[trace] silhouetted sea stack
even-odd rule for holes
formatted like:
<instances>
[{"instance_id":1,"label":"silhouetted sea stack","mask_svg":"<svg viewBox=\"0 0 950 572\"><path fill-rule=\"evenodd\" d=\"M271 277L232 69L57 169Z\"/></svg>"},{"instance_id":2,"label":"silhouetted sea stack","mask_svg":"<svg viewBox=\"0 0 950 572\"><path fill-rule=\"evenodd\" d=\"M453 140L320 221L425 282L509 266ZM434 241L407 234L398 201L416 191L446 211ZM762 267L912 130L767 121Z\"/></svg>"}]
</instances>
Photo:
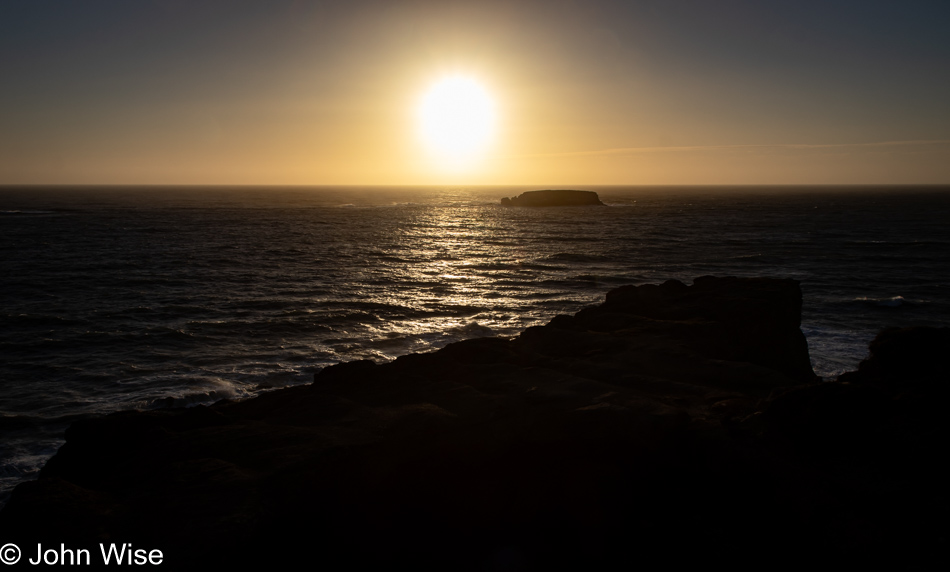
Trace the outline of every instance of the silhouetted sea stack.
<instances>
[{"instance_id":1,"label":"silhouetted sea stack","mask_svg":"<svg viewBox=\"0 0 950 572\"><path fill-rule=\"evenodd\" d=\"M501 205L506 206L531 207L560 206L576 206L603 205L596 192L577 190L541 190L525 192L516 197L506 198L501 198Z\"/></svg>"},{"instance_id":2,"label":"silhouetted sea stack","mask_svg":"<svg viewBox=\"0 0 950 572\"><path fill-rule=\"evenodd\" d=\"M612 290L604 303L526 330L515 339L481 338L454 343L434 353L406 355L390 363L352 362L324 368L310 385L275 391L250 400L187 409L128 412L73 423L63 446L35 481L18 485L0 516L0 537L34 555L37 546L98 549L98 542L132 543L135 549L162 549L165 567L176 570L255 566L281 570L306 561L321 569L386 569L408 563L415 569L603 569L622 562L632 566L670 560L682 564L842 561L852 566L883 557L901 557L905 568L945 554L948 470L945 462L948 330L928 328L884 332L872 346L873 356L856 372L833 382L819 382L811 370L806 342L800 329L801 291L795 280L702 277L689 286L677 281Z\"/></svg>"}]
</instances>

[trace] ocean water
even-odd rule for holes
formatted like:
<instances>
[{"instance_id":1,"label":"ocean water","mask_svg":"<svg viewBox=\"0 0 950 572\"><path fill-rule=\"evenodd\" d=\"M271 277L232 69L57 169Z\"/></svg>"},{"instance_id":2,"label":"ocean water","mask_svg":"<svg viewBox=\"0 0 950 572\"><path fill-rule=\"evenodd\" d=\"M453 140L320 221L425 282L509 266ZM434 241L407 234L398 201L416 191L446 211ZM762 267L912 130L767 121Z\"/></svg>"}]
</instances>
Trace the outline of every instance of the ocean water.
<instances>
[{"instance_id":1,"label":"ocean water","mask_svg":"<svg viewBox=\"0 0 950 572\"><path fill-rule=\"evenodd\" d=\"M330 363L363 358L385 361L410 352L428 351L471 336L515 336L520 330L599 301L613 287L711 275L791 277L801 282L804 295L803 325L816 373L829 379L858 365L875 333L887 326L950 324L950 188L593 187L609 207L501 208L498 199L531 189L510 187L456 188L4 188L0 189L0 502L15 484L34 475L62 442L63 430L76 419L128 408L182 407L226 398L241 399L275 388L309 382L316 371Z\"/></svg>"}]
</instances>

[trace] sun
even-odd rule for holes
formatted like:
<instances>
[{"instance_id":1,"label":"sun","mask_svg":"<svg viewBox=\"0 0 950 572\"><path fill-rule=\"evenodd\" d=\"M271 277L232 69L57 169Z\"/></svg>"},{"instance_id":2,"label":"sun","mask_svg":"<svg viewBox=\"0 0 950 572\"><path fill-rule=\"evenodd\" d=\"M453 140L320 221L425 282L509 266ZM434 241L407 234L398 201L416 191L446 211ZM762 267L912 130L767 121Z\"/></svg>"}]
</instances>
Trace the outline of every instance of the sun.
<instances>
[{"instance_id":1,"label":"sun","mask_svg":"<svg viewBox=\"0 0 950 572\"><path fill-rule=\"evenodd\" d=\"M485 150L493 137L495 129L495 104L486 89L474 79L461 75L445 76L433 84L421 99L418 108L419 133L423 142L429 150L441 160L454 164L462 164L472 160Z\"/></svg>"}]
</instances>

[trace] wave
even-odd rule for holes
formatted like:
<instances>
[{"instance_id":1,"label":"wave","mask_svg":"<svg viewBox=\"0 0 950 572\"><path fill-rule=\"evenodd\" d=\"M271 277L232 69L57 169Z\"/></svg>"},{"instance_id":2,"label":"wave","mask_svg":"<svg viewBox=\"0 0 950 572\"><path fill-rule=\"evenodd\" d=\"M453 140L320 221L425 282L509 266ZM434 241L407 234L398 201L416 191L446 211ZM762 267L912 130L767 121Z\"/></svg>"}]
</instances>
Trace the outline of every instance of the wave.
<instances>
[{"instance_id":1,"label":"wave","mask_svg":"<svg viewBox=\"0 0 950 572\"><path fill-rule=\"evenodd\" d=\"M869 306L887 308L896 308L904 306L914 306L918 305L929 304L929 300L918 299L910 300L906 299L902 296L897 296L882 298L873 298L863 297L855 298L853 301Z\"/></svg>"},{"instance_id":2,"label":"wave","mask_svg":"<svg viewBox=\"0 0 950 572\"><path fill-rule=\"evenodd\" d=\"M55 328L65 326L86 325L88 322L84 320L64 317L55 315L37 314L5 314L0 316L7 327L17 326L28 327L38 327Z\"/></svg>"},{"instance_id":3,"label":"wave","mask_svg":"<svg viewBox=\"0 0 950 572\"><path fill-rule=\"evenodd\" d=\"M25 209L23 210L0 210L0 216L30 216L45 215L58 214L57 211L47 210L35 210Z\"/></svg>"},{"instance_id":4,"label":"wave","mask_svg":"<svg viewBox=\"0 0 950 572\"><path fill-rule=\"evenodd\" d=\"M581 263L588 262L611 262L615 259L606 255L594 254L582 254L576 253L563 252L543 257L539 260L555 262Z\"/></svg>"},{"instance_id":5,"label":"wave","mask_svg":"<svg viewBox=\"0 0 950 572\"><path fill-rule=\"evenodd\" d=\"M446 334L463 339L470 337L492 337L497 334L493 328L480 324L476 321L472 321L463 325L450 328L446 330Z\"/></svg>"}]
</instances>

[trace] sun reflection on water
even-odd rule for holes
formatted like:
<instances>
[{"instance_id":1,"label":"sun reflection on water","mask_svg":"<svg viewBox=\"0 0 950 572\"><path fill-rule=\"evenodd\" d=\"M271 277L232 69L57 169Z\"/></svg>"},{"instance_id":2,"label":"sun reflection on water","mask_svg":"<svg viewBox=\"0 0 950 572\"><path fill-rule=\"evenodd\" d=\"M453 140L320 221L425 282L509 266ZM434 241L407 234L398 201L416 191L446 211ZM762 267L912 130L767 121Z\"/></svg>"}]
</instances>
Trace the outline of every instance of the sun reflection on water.
<instances>
[{"instance_id":1,"label":"sun reflection on water","mask_svg":"<svg viewBox=\"0 0 950 572\"><path fill-rule=\"evenodd\" d=\"M482 336L514 336L527 326L545 322L563 308L574 308L596 300L598 293L587 287L568 294L554 284L570 278L570 269L563 264L545 264L542 259L570 247L559 243L537 248L538 219L554 213L528 213L502 208L495 202L472 201L461 205L449 199L445 202L450 206L432 205L406 206L415 211L392 229L388 239L374 244L381 261L389 261L383 268L366 268L364 275L390 278L365 289L367 302L406 310L402 320L368 320L360 324L360 341L349 344L333 344L333 352L374 359L392 359L405 353L430 350L459 339Z\"/></svg>"}]
</instances>

